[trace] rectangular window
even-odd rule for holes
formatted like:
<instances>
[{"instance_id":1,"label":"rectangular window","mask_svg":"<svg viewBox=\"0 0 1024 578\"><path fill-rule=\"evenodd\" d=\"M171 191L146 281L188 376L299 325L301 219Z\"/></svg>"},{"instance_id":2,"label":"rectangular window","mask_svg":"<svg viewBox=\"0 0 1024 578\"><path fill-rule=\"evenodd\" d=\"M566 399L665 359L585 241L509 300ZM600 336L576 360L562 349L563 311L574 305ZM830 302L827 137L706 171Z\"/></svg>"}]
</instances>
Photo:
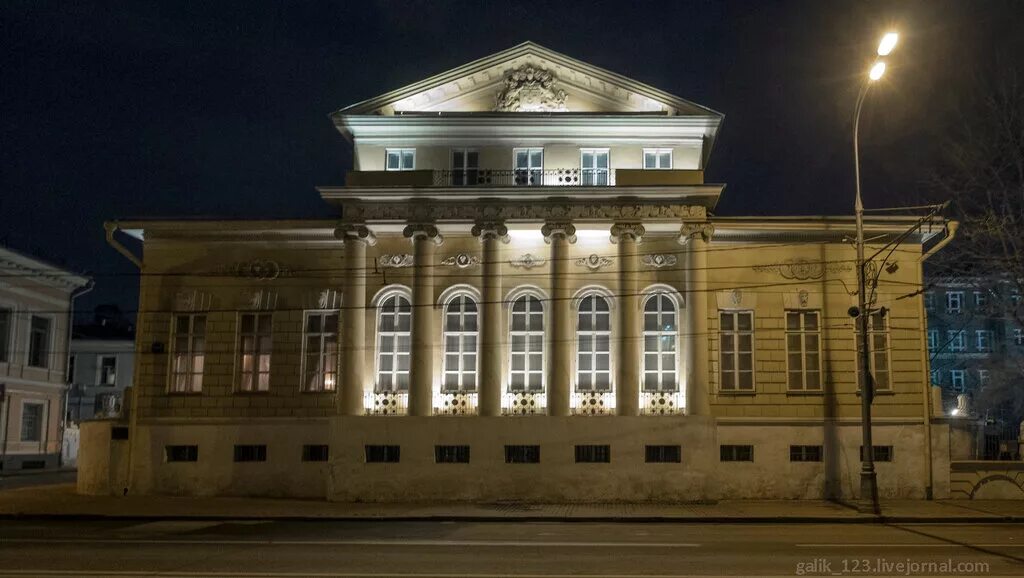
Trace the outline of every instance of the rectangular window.
<instances>
[{"instance_id":1,"label":"rectangular window","mask_svg":"<svg viewBox=\"0 0 1024 578\"><path fill-rule=\"evenodd\" d=\"M889 354L889 335L887 321L885 315L880 311L871 313L869 317L869 364L875 391L891 389ZM859 337L855 339L858 356L858 387L863 387L863 376L859 359L862 350L862 343Z\"/></svg>"},{"instance_id":2,"label":"rectangular window","mask_svg":"<svg viewBox=\"0 0 1024 578\"><path fill-rule=\"evenodd\" d=\"M983 291L974 291L973 293L975 306L979 308L987 306L987 294Z\"/></svg>"},{"instance_id":3,"label":"rectangular window","mask_svg":"<svg viewBox=\"0 0 1024 578\"><path fill-rule=\"evenodd\" d=\"M329 458L329 445L303 445L302 454L302 462L327 462Z\"/></svg>"},{"instance_id":4,"label":"rectangular window","mask_svg":"<svg viewBox=\"0 0 1024 578\"><path fill-rule=\"evenodd\" d=\"M959 369L951 370L951 385L953 389L959 393L963 393L965 390L965 370Z\"/></svg>"},{"instance_id":5,"label":"rectangular window","mask_svg":"<svg viewBox=\"0 0 1024 578\"><path fill-rule=\"evenodd\" d=\"M926 310L930 311L934 309L934 292L930 291L926 291L924 294L924 303Z\"/></svg>"},{"instance_id":6,"label":"rectangular window","mask_svg":"<svg viewBox=\"0 0 1024 578\"><path fill-rule=\"evenodd\" d=\"M165 458L167 462L197 462L198 458L198 445L170 445L165 447Z\"/></svg>"},{"instance_id":7,"label":"rectangular window","mask_svg":"<svg viewBox=\"0 0 1024 578\"><path fill-rule=\"evenodd\" d=\"M470 445L435 445L435 463L470 463Z\"/></svg>"},{"instance_id":8,"label":"rectangular window","mask_svg":"<svg viewBox=\"0 0 1024 578\"><path fill-rule=\"evenodd\" d=\"M98 357L98 385L109 386L114 386L116 382L116 378L117 360L116 356L108 355L102 355Z\"/></svg>"},{"instance_id":9,"label":"rectangular window","mask_svg":"<svg viewBox=\"0 0 1024 578\"><path fill-rule=\"evenodd\" d=\"M50 346L51 320L45 317L31 316L30 323L29 348L28 353L28 365L32 367L45 368L49 366Z\"/></svg>"},{"instance_id":10,"label":"rectangular window","mask_svg":"<svg viewBox=\"0 0 1024 578\"><path fill-rule=\"evenodd\" d=\"M396 445L364 445L366 463L398 463L400 460L400 446Z\"/></svg>"},{"instance_id":11,"label":"rectangular window","mask_svg":"<svg viewBox=\"0 0 1024 578\"><path fill-rule=\"evenodd\" d=\"M505 462L509 464L526 463L540 463L540 445L505 445Z\"/></svg>"},{"instance_id":12,"label":"rectangular window","mask_svg":"<svg viewBox=\"0 0 1024 578\"><path fill-rule=\"evenodd\" d=\"M754 391L753 366L753 311L720 311L720 390L725 391Z\"/></svg>"},{"instance_id":13,"label":"rectangular window","mask_svg":"<svg viewBox=\"0 0 1024 578\"><path fill-rule=\"evenodd\" d=\"M939 334L939 330L928 330L927 337L927 341L928 351L933 352L938 349L939 343L938 344Z\"/></svg>"},{"instance_id":14,"label":"rectangular window","mask_svg":"<svg viewBox=\"0 0 1024 578\"><path fill-rule=\"evenodd\" d=\"M402 149L386 149L386 170L390 171L415 170L415 148L404 148Z\"/></svg>"},{"instance_id":15,"label":"rectangular window","mask_svg":"<svg viewBox=\"0 0 1024 578\"><path fill-rule=\"evenodd\" d=\"M668 148L648 148L643 149L644 163L644 169L672 169L672 149Z\"/></svg>"},{"instance_id":16,"label":"rectangular window","mask_svg":"<svg viewBox=\"0 0 1024 578\"><path fill-rule=\"evenodd\" d=\"M952 352L962 352L966 350L966 338L964 330L951 330L947 332L947 340L949 344L949 350Z\"/></svg>"},{"instance_id":17,"label":"rectangular window","mask_svg":"<svg viewBox=\"0 0 1024 578\"><path fill-rule=\"evenodd\" d=\"M0 362L9 362L10 358L11 342L11 334L13 323L13 311L9 308L0 308Z\"/></svg>"},{"instance_id":18,"label":"rectangular window","mask_svg":"<svg viewBox=\"0 0 1024 578\"><path fill-rule=\"evenodd\" d=\"M885 446L877 446L873 446L873 461L878 462L891 462L893 458L893 446L889 445ZM860 446L860 451L861 461L864 461L865 457L864 446Z\"/></svg>"},{"instance_id":19,"label":"rectangular window","mask_svg":"<svg viewBox=\"0 0 1024 578\"><path fill-rule=\"evenodd\" d=\"M645 445L645 463L681 463L681 447L678 445Z\"/></svg>"},{"instance_id":20,"label":"rectangular window","mask_svg":"<svg viewBox=\"0 0 1024 578\"><path fill-rule=\"evenodd\" d=\"M173 362L170 392L175 393L197 393L202 391L203 374L205 362L205 343L206 315L176 315L174 321L174 331L172 347Z\"/></svg>"},{"instance_id":21,"label":"rectangular window","mask_svg":"<svg viewBox=\"0 0 1024 578\"><path fill-rule=\"evenodd\" d=\"M976 347L979 352L988 352L992 350L992 342L993 332L989 330L976 330Z\"/></svg>"},{"instance_id":22,"label":"rectangular window","mask_svg":"<svg viewBox=\"0 0 1024 578\"><path fill-rule=\"evenodd\" d=\"M544 184L543 173L543 148L518 148L513 150L514 158L514 184L521 186L539 186Z\"/></svg>"},{"instance_id":23,"label":"rectangular window","mask_svg":"<svg viewBox=\"0 0 1024 578\"><path fill-rule=\"evenodd\" d=\"M786 314L786 342L787 352L788 386L790 390L799 391L820 391L822 386L821 373L820 338L820 315L819 311L789 310Z\"/></svg>"},{"instance_id":24,"label":"rectangular window","mask_svg":"<svg viewBox=\"0 0 1024 578\"><path fill-rule=\"evenodd\" d=\"M44 413L44 404L40 403L24 403L22 406L21 429L21 434L20 438L22 442L41 442L42 436Z\"/></svg>"},{"instance_id":25,"label":"rectangular window","mask_svg":"<svg viewBox=\"0 0 1024 578\"><path fill-rule=\"evenodd\" d=\"M790 445L790 462L822 462L822 446L818 445Z\"/></svg>"},{"instance_id":26,"label":"rectangular window","mask_svg":"<svg viewBox=\"0 0 1024 578\"><path fill-rule=\"evenodd\" d=\"M451 184L455 186L465 186L478 184L479 174L479 152L471 149L456 148L452 150L452 159Z\"/></svg>"},{"instance_id":27,"label":"rectangular window","mask_svg":"<svg viewBox=\"0 0 1024 578\"><path fill-rule=\"evenodd\" d=\"M608 149L581 149L581 173L583 186L607 186L609 183L609 153Z\"/></svg>"},{"instance_id":28,"label":"rectangular window","mask_svg":"<svg viewBox=\"0 0 1024 578\"><path fill-rule=\"evenodd\" d=\"M720 462L753 462L753 445L720 445Z\"/></svg>"},{"instance_id":29,"label":"rectangular window","mask_svg":"<svg viewBox=\"0 0 1024 578\"><path fill-rule=\"evenodd\" d=\"M267 445L234 445L234 462L265 462L267 458Z\"/></svg>"},{"instance_id":30,"label":"rectangular window","mask_svg":"<svg viewBox=\"0 0 1024 578\"><path fill-rule=\"evenodd\" d=\"M610 445L575 445L575 463L610 463Z\"/></svg>"},{"instance_id":31,"label":"rectangular window","mask_svg":"<svg viewBox=\"0 0 1024 578\"><path fill-rule=\"evenodd\" d=\"M953 291L946 294L947 300L947 313L960 313L962 310L964 292L960 291Z\"/></svg>"},{"instance_id":32,"label":"rectangular window","mask_svg":"<svg viewBox=\"0 0 1024 578\"><path fill-rule=\"evenodd\" d=\"M978 384L980 388L984 388L989 384L990 380L990 371L985 369L978 369Z\"/></svg>"},{"instance_id":33,"label":"rectangular window","mask_svg":"<svg viewBox=\"0 0 1024 578\"><path fill-rule=\"evenodd\" d=\"M239 361L240 373L239 390L245 392L268 391L269 387L272 341L272 313L242 313L239 317Z\"/></svg>"},{"instance_id":34,"label":"rectangular window","mask_svg":"<svg viewBox=\"0 0 1024 578\"><path fill-rule=\"evenodd\" d=\"M339 311L307 311L305 317L303 348L303 387L305 391L314 392L335 391L338 375L338 341Z\"/></svg>"}]
</instances>

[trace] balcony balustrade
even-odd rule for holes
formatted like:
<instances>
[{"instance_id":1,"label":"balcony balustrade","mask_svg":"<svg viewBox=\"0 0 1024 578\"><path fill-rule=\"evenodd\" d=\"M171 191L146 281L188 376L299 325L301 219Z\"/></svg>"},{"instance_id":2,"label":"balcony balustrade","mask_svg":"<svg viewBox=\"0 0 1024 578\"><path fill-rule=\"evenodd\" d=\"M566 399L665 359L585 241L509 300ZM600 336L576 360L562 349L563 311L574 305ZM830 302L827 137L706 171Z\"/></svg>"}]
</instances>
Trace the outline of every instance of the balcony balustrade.
<instances>
[{"instance_id":1,"label":"balcony balustrade","mask_svg":"<svg viewBox=\"0 0 1024 578\"><path fill-rule=\"evenodd\" d=\"M435 170L427 169L404 171L349 171L346 180L346 187L531 187L686 186L703 184L703 170L590 169L570 168L550 169L441 169Z\"/></svg>"}]
</instances>

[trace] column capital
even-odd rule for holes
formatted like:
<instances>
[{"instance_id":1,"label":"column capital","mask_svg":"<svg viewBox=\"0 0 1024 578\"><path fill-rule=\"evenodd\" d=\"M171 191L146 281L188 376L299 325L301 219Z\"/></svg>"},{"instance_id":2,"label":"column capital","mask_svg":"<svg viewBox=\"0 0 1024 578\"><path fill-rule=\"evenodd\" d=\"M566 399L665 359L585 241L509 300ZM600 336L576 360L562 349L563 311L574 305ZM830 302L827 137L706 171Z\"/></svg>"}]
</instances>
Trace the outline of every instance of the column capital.
<instances>
[{"instance_id":1,"label":"column capital","mask_svg":"<svg viewBox=\"0 0 1024 578\"><path fill-rule=\"evenodd\" d=\"M444 239L435 225L427 223L421 224L410 224L405 227L403 231L403 236L414 241L419 238L425 238L431 240L437 245L442 244Z\"/></svg>"},{"instance_id":2,"label":"column capital","mask_svg":"<svg viewBox=\"0 0 1024 578\"><path fill-rule=\"evenodd\" d=\"M685 223L681 226L678 241L681 245L686 245L692 240L699 238L705 242L710 241L714 233L714 225L708 221L703 223Z\"/></svg>"},{"instance_id":3,"label":"column capital","mask_svg":"<svg viewBox=\"0 0 1024 578\"><path fill-rule=\"evenodd\" d=\"M472 234L477 237L482 241L489 239L497 239L506 244L510 242L507 225L500 221L483 221L475 223L472 229Z\"/></svg>"},{"instance_id":4,"label":"column capital","mask_svg":"<svg viewBox=\"0 0 1024 578\"><path fill-rule=\"evenodd\" d=\"M364 224L344 223L338 226L334 231L334 236L344 243L355 241L360 241L372 246L376 244L376 237Z\"/></svg>"},{"instance_id":5,"label":"column capital","mask_svg":"<svg viewBox=\"0 0 1024 578\"><path fill-rule=\"evenodd\" d=\"M541 230L546 243L551 243L552 238L558 236L562 236L570 243L576 243L576 228L571 222L565 221L554 221L545 223Z\"/></svg>"},{"instance_id":6,"label":"column capital","mask_svg":"<svg viewBox=\"0 0 1024 578\"><path fill-rule=\"evenodd\" d=\"M620 239L629 238L639 243L644 235L646 231L643 225L637 222L628 222L624 223L616 223L611 227L610 234L610 243L616 244Z\"/></svg>"}]
</instances>

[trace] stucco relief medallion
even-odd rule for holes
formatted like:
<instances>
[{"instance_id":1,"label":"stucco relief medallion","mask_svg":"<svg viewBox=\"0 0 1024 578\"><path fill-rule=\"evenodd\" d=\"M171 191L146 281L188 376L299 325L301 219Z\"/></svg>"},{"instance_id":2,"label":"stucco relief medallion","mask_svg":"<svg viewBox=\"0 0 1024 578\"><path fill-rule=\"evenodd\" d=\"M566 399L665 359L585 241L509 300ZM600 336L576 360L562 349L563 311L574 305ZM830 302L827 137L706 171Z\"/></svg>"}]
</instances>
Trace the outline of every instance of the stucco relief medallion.
<instances>
[{"instance_id":1,"label":"stucco relief medallion","mask_svg":"<svg viewBox=\"0 0 1024 578\"><path fill-rule=\"evenodd\" d=\"M552 72L527 64L512 71L505 77L504 87L496 96L495 112L532 112L567 111L566 103L567 94L555 86L557 81Z\"/></svg>"},{"instance_id":2,"label":"stucco relief medallion","mask_svg":"<svg viewBox=\"0 0 1024 578\"><path fill-rule=\"evenodd\" d=\"M412 254L402 253L404 254L386 254L379 256L377 262L379 267L384 268L398 268L411 267L414 263L414 258Z\"/></svg>"},{"instance_id":3,"label":"stucco relief medallion","mask_svg":"<svg viewBox=\"0 0 1024 578\"><path fill-rule=\"evenodd\" d=\"M528 253L520 257L509 261L509 265L513 267L527 269L527 270L542 266L546 264L546 260L540 258L532 254Z\"/></svg>"},{"instance_id":4,"label":"stucco relief medallion","mask_svg":"<svg viewBox=\"0 0 1024 578\"><path fill-rule=\"evenodd\" d=\"M473 266L478 265L480 261L478 257L464 253L459 253L459 254L442 259L441 264L449 266L454 266L463 269Z\"/></svg>"},{"instance_id":5,"label":"stucco relief medallion","mask_svg":"<svg viewBox=\"0 0 1024 578\"><path fill-rule=\"evenodd\" d=\"M647 254L642 257L642 264L655 268L670 267L677 264L677 256L670 254Z\"/></svg>"},{"instance_id":6,"label":"stucco relief medallion","mask_svg":"<svg viewBox=\"0 0 1024 578\"><path fill-rule=\"evenodd\" d=\"M241 261L221 267L217 272L218 274L246 278L262 280L271 280L276 279L288 271L276 261L256 259L248 261Z\"/></svg>"},{"instance_id":7,"label":"stucco relief medallion","mask_svg":"<svg viewBox=\"0 0 1024 578\"><path fill-rule=\"evenodd\" d=\"M585 267L591 271L595 271L612 264L614 262L609 258L594 254L576 260L575 265Z\"/></svg>"},{"instance_id":8,"label":"stucco relief medallion","mask_svg":"<svg viewBox=\"0 0 1024 578\"><path fill-rule=\"evenodd\" d=\"M731 303L735 306L739 306L743 300L743 296L742 291L737 289L733 289L730 294L730 299Z\"/></svg>"}]
</instances>

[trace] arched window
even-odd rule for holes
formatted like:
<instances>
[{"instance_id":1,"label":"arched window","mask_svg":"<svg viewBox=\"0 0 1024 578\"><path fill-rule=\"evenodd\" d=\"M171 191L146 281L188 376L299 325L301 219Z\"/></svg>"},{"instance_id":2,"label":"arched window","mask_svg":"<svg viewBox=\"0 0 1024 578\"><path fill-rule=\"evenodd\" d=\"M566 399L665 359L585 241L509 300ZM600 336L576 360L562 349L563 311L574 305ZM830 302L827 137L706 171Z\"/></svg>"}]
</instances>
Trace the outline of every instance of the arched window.
<instances>
[{"instance_id":1,"label":"arched window","mask_svg":"<svg viewBox=\"0 0 1024 578\"><path fill-rule=\"evenodd\" d=\"M409 386L411 307L409 300L404 295L394 294L383 299L378 307L378 335L377 349L378 353L377 374L377 390L382 392L391 391L407 391Z\"/></svg>"},{"instance_id":2,"label":"arched window","mask_svg":"<svg viewBox=\"0 0 1024 578\"><path fill-rule=\"evenodd\" d=\"M512 306L510 329L510 362L511 370L509 388L512 392L543 391L544 359L544 314L542 305L539 299L532 295L524 295L515 299Z\"/></svg>"},{"instance_id":3,"label":"arched window","mask_svg":"<svg viewBox=\"0 0 1024 578\"><path fill-rule=\"evenodd\" d=\"M577 335L577 391L608 391L611 386L610 347L611 314L607 300L599 295L588 295L581 300L578 312Z\"/></svg>"},{"instance_id":4,"label":"arched window","mask_svg":"<svg viewBox=\"0 0 1024 578\"><path fill-rule=\"evenodd\" d=\"M676 391L678 386L676 362L677 352L677 316L675 302L666 294L655 294L648 297L644 305L644 340L643 387L644 391Z\"/></svg>"},{"instance_id":5,"label":"arched window","mask_svg":"<svg viewBox=\"0 0 1024 578\"><path fill-rule=\"evenodd\" d=\"M444 335L444 348L443 391L454 392L475 391L477 376L478 308L474 299L467 295L458 295L450 300L445 308Z\"/></svg>"}]
</instances>

